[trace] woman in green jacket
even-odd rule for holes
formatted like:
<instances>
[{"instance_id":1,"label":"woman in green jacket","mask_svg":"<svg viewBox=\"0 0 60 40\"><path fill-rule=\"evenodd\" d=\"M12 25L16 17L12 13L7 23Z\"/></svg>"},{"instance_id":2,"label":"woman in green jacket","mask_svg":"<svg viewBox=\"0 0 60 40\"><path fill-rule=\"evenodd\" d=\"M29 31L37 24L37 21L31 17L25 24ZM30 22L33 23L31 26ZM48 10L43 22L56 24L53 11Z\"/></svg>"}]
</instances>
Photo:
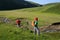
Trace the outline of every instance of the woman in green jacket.
<instances>
[{"instance_id":1,"label":"woman in green jacket","mask_svg":"<svg viewBox=\"0 0 60 40\"><path fill-rule=\"evenodd\" d=\"M40 31L38 27L38 18L37 17L35 18L34 19L33 23L34 27L34 31L35 35L38 34L36 35L40 35Z\"/></svg>"}]
</instances>

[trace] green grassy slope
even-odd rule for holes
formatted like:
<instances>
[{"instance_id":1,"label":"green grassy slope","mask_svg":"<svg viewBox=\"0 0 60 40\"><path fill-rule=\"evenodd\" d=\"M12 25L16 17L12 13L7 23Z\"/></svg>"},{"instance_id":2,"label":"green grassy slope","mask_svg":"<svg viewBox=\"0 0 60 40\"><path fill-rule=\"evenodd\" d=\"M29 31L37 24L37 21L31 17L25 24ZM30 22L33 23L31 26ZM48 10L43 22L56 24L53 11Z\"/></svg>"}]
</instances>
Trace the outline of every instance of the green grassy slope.
<instances>
[{"instance_id":1,"label":"green grassy slope","mask_svg":"<svg viewBox=\"0 0 60 40\"><path fill-rule=\"evenodd\" d=\"M60 8L60 3L56 3L54 4L50 5L52 4L48 4L52 7L46 9L46 10L43 11L45 12L49 13L47 12L52 13L56 13L60 14L60 10L59 12ZM48 6L48 5L47 4L47 6Z\"/></svg>"},{"instance_id":2,"label":"green grassy slope","mask_svg":"<svg viewBox=\"0 0 60 40\"><path fill-rule=\"evenodd\" d=\"M0 25L0 40L60 40L60 31L59 33L55 32L57 33L43 33L39 36L36 35L36 37L33 33L29 32L31 31L29 30L18 28L14 25L8 24L3 24L5 23L1 24Z\"/></svg>"},{"instance_id":3,"label":"green grassy slope","mask_svg":"<svg viewBox=\"0 0 60 40\"><path fill-rule=\"evenodd\" d=\"M60 22L60 14L59 13L60 13L60 11L59 11L60 9L59 9L60 7L58 7L59 6L59 4L54 4L54 5L47 5L42 7L36 7L36 8L27 8L27 9L21 9L22 10L0 11L0 17L4 16L5 17L15 20L14 19L19 17L21 18L22 17L22 18L28 18L31 21L33 20L34 17L38 17L39 18L39 28L40 26L45 26L45 25L48 25L54 22ZM30 30L26 30L26 29L24 30L24 29L18 28L15 25L12 25L12 24L5 24L4 23L2 24L2 23L0 23L0 40L60 40L60 32L59 33L43 33L39 37L34 35L33 33L30 33ZM52 6L54 8L56 7L56 10L55 9L52 9ZM55 11L58 10L58 12L55 12ZM47 11L47 9L50 9ZM50 10L52 10L51 12ZM50 8L51 8L51 9ZM49 11L50 11L50 12Z\"/></svg>"},{"instance_id":4,"label":"green grassy slope","mask_svg":"<svg viewBox=\"0 0 60 40\"><path fill-rule=\"evenodd\" d=\"M50 3L52 4L47 4L41 7L38 7L30 9L28 11L36 12L40 12L49 13L60 13L59 9L60 11L60 3ZM26 9L23 11L27 11Z\"/></svg>"},{"instance_id":5,"label":"green grassy slope","mask_svg":"<svg viewBox=\"0 0 60 40\"><path fill-rule=\"evenodd\" d=\"M4 24L0 24L0 40L60 40L60 33L44 33L39 36L36 35L36 36L32 33L30 33L30 30L29 30L18 28L15 26L10 24L6 24L2 23Z\"/></svg>"},{"instance_id":6,"label":"green grassy slope","mask_svg":"<svg viewBox=\"0 0 60 40\"><path fill-rule=\"evenodd\" d=\"M60 2L59 4L57 3L58 4L50 5L50 4L42 7L30 8L18 10L5 11L0 11L0 16L5 16L11 18L24 17L25 17L29 19L33 20L34 17L38 17L39 19L39 25L48 25L54 22L59 22L60 20L60 13L59 15L60 11L59 12L60 8L60 6L59 8L60 4L59 6ZM49 9L49 10L48 11L48 9ZM56 9L56 10L55 11L55 9Z\"/></svg>"}]
</instances>

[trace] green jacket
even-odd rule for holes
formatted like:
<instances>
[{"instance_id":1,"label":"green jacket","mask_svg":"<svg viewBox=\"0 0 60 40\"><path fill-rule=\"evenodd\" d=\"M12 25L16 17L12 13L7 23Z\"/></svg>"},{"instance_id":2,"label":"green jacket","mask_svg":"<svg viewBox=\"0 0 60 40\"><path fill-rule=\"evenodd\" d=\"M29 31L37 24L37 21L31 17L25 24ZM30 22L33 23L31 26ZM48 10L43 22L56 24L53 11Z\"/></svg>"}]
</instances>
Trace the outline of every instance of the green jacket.
<instances>
[{"instance_id":1,"label":"green jacket","mask_svg":"<svg viewBox=\"0 0 60 40\"><path fill-rule=\"evenodd\" d=\"M38 21L34 21L35 27L38 27Z\"/></svg>"}]
</instances>

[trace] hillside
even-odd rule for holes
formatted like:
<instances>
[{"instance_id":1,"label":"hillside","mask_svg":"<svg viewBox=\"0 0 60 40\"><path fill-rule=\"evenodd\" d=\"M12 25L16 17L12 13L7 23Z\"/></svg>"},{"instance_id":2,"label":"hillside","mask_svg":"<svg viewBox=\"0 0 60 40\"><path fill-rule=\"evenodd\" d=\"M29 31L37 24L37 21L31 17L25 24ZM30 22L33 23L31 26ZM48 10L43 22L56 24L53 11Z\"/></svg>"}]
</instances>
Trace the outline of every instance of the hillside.
<instances>
[{"instance_id":1,"label":"hillside","mask_svg":"<svg viewBox=\"0 0 60 40\"><path fill-rule=\"evenodd\" d=\"M5 11L0 11L0 40L60 40L60 32L50 32L50 33L47 33L47 32L41 32L40 36L34 35L34 33L31 30L27 29L27 27L33 27L31 26L31 23L34 17L38 17L39 18L39 24L38 24L38 27L42 27L42 28L46 26L48 26L53 23L60 22L60 14L59 13L60 13L60 9L59 8L60 8L60 5L59 5L60 3L57 3L55 4L55 3L54 4L48 4L41 7L35 7L35 8L24 8L24 9L18 9L18 10L8 10L8 11L6 10ZM18 28L18 27L17 28L15 22L17 18L19 18L22 19L21 22L23 22L21 23L23 26L20 26L25 28ZM58 26L58 28L57 28L57 26L55 27L55 26L52 26L50 28L52 28L53 27L54 29L58 29L59 28L60 29L60 26ZM26 20L28 23L30 23L29 25L26 24ZM7 22L4 21L7 18L8 20ZM58 12L55 12L55 11L58 10ZM47 10L48 8L49 10ZM54 7L52 8L52 7ZM56 8L56 10L55 9ZM25 19L23 20L23 19ZM49 28L48 29L49 30ZM52 11L51 11L52 10ZM58 31L58 30L57 30Z\"/></svg>"},{"instance_id":2,"label":"hillside","mask_svg":"<svg viewBox=\"0 0 60 40\"><path fill-rule=\"evenodd\" d=\"M27 1L23 0L0 0L0 10L5 10L18 9L24 8L37 7L41 5L39 4L37 5Z\"/></svg>"},{"instance_id":3,"label":"hillside","mask_svg":"<svg viewBox=\"0 0 60 40\"><path fill-rule=\"evenodd\" d=\"M60 10L59 12L60 8L60 3L53 3L45 5L48 7L42 12L44 12L49 13L47 12L52 13L56 13L60 14Z\"/></svg>"},{"instance_id":4,"label":"hillside","mask_svg":"<svg viewBox=\"0 0 60 40\"><path fill-rule=\"evenodd\" d=\"M52 4L47 4L42 6L42 7L31 8L27 9L23 9L21 10L33 12L38 12L49 13L55 13L59 14L60 13L59 9L60 11L60 3L50 3Z\"/></svg>"},{"instance_id":5,"label":"hillside","mask_svg":"<svg viewBox=\"0 0 60 40\"><path fill-rule=\"evenodd\" d=\"M47 25L47 24L50 24L54 22L59 22L60 21L60 16L59 13L60 13L59 9L60 10L60 7L59 7L60 5L59 5L60 3L57 3L52 5L53 4L45 5L41 7L36 7L36 8L25 8L25 9L19 9L20 10L0 11L0 16L4 16L10 18L14 17L14 18L17 18L17 17L25 17L29 19L32 20L36 15L40 20L39 21L41 23L40 25ZM56 7L56 10L55 9L52 9ZM49 9L48 11L47 9ZM52 12L51 10L53 10ZM57 10L58 12L56 12ZM44 24L41 24L44 23ZM52 7L54 7L52 8ZM49 11L50 11L50 12ZM25 15L24 14L25 14ZM53 17L54 16L54 17ZM41 21L41 22L40 21ZM46 23L47 22L47 23Z\"/></svg>"}]
</instances>

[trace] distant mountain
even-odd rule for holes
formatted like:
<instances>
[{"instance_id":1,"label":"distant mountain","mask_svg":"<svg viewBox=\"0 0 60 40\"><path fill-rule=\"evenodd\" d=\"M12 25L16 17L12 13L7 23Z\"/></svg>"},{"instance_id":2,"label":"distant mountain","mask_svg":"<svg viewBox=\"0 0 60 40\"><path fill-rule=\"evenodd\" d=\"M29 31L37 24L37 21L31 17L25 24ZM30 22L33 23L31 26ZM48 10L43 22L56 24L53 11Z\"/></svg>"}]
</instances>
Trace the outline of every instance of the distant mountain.
<instances>
[{"instance_id":1,"label":"distant mountain","mask_svg":"<svg viewBox=\"0 0 60 40\"><path fill-rule=\"evenodd\" d=\"M6 10L15 9L28 8L32 7L36 7L40 6L40 4L36 5L38 4L34 4L30 2L22 0L0 0L0 10Z\"/></svg>"}]
</instances>

